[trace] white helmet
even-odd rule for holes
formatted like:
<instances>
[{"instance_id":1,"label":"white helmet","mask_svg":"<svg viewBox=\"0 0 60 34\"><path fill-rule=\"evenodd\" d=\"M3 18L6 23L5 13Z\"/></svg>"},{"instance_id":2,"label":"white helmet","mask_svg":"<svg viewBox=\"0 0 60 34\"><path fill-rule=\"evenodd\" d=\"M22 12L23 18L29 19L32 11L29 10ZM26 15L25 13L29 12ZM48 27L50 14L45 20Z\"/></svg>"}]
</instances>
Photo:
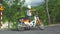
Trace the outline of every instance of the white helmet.
<instances>
[{"instance_id":1,"label":"white helmet","mask_svg":"<svg viewBox=\"0 0 60 34\"><path fill-rule=\"evenodd\" d=\"M27 8L31 9L31 5L28 5Z\"/></svg>"}]
</instances>

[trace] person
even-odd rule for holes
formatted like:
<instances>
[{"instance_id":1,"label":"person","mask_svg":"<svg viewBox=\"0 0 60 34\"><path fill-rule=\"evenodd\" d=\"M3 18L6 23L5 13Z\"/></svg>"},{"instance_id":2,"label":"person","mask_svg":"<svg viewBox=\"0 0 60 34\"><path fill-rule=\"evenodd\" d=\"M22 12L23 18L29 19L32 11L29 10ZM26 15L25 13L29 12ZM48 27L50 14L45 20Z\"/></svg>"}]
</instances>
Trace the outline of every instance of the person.
<instances>
[{"instance_id":1,"label":"person","mask_svg":"<svg viewBox=\"0 0 60 34\"><path fill-rule=\"evenodd\" d=\"M28 8L26 16L29 20L31 16L32 16L31 11L31 5L28 5L27 8Z\"/></svg>"}]
</instances>

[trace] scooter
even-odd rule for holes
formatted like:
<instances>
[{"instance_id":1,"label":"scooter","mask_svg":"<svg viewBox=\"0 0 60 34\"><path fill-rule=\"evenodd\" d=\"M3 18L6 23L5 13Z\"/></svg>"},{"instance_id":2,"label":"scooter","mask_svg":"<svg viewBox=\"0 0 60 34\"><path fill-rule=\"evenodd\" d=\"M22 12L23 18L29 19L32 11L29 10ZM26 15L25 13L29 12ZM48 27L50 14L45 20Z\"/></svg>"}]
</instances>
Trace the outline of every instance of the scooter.
<instances>
[{"instance_id":1,"label":"scooter","mask_svg":"<svg viewBox=\"0 0 60 34\"><path fill-rule=\"evenodd\" d=\"M43 30L44 29L44 25L40 19L38 18L40 17L34 16L34 18L31 22L29 19L22 19L24 18L19 19L19 23L17 24L18 28L18 30L28 30L32 28L36 28L37 27L39 29Z\"/></svg>"}]
</instances>

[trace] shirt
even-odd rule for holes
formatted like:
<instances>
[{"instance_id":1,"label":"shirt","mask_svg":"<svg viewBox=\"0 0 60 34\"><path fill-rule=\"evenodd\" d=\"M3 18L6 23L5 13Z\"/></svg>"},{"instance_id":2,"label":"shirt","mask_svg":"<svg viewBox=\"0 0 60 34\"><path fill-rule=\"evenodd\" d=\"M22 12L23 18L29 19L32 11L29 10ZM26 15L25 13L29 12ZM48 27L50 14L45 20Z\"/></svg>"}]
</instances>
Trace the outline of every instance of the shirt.
<instances>
[{"instance_id":1,"label":"shirt","mask_svg":"<svg viewBox=\"0 0 60 34\"><path fill-rule=\"evenodd\" d=\"M31 16L31 10L27 10L27 16Z\"/></svg>"}]
</instances>

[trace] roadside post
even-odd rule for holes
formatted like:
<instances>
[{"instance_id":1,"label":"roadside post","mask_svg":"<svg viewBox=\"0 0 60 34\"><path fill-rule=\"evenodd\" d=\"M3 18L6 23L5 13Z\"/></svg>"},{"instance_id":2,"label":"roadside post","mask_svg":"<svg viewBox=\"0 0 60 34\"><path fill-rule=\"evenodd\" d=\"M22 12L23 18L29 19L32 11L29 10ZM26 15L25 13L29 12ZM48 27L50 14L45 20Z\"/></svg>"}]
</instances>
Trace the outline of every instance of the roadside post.
<instances>
[{"instance_id":1,"label":"roadside post","mask_svg":"<svg viewBox=\"0 0 60 34\"><path fill-rule=\"evenodd\" d=\"M1 4L0 5L0 30L2 25L1 22L2 24L2 14L3 8Z\"/></svg>"}]
</instances>

